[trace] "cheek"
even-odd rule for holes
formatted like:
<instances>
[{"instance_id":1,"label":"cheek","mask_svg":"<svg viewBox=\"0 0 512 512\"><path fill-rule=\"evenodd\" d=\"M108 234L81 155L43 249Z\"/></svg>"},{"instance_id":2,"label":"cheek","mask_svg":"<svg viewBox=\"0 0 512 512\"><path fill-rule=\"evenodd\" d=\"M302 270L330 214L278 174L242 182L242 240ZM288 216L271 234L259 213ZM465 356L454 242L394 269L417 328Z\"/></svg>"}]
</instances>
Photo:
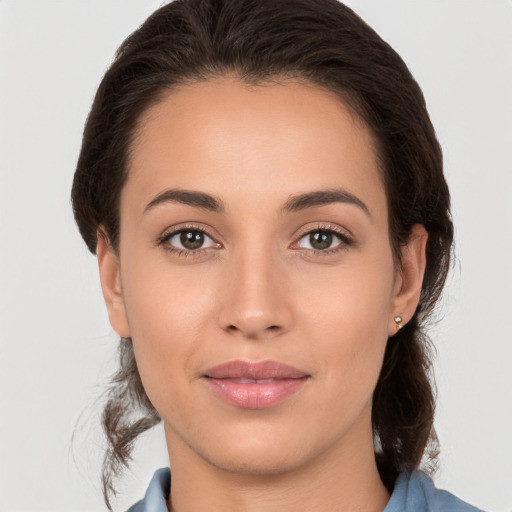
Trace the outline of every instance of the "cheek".
<instances>
[{"instance_id":1,"label":"cheek","mask_svg":"<svg viewBox=\"0 0 512 512\"><path fill-rule=\"evenodd\" d=\"M361 339L371 339L371 335L382 331L386 336L389 317L393 302L395 275L393 262L389 248L383 243L384 251L374 251L368 255L355 254L347 258L347 262L335 268L329 268L313 273L302 272L302 276L298 276L295 295L301 298L302 306L297 317L315 322L333 330L332 335L355 334L359 332Z\"/></svg>"},{"instance_id":2,"label":"cheek","mask_svg":"<svg viewBox=\"0 0 512 512\"><path fill-rule=\"evenodd\" d=\"M337 314L336 321L331 322L331 328L318 340L319 344L315 355L318 369L318 375L322 376L323 393L330 399L318 404L325 422L336 432L340 423L345 421L347 428L360 418L363 410L370 410L373 395L381 370L387 339L387 323L384 317L380 318L369 313L372 305L365 301L364 307L357 307L351 302L351 308L345 308L343 314ZM341 309L345 305L340 304Z\"/></svg>"},{"instance_id":3,"label":"cheek","mask_svg":"<svg viewBox=\"0 0 512 512\"><path fill-rule=\"evenodd\" d=\"M359 381L376 381L382 364L383 355L387 340L388 314L388 308L380 300L373 304L368 300L358 297L345 297L339 301L336 308L323 308L318 325L323 327L323 335L320 341L322 348L317 352L322 353L322 361L330 370L339 371L343 379ZM352 382L351 388L358 387L356 382Z\"/></svg>"},{"instance_id":4,"label":"cheek","mask_svg":"<svg viewBox=\"0 0 512 512\"><path fill-rule=\"evenodd\" d=\"M146 391L151 400L158 409L158 403L166 397L159 396L174 386L193 378L193 369L190 364L204 337L205 324L212 318L211 308L214 303L207 287L197 285L204 282L204 278L197 280L190 277L190 273L171 271L169 265L153 261L151 265L138 264L144 258L134 258L124 262L123 294L139 372Z\"/></svg>"},{"instance_id":5,"label":"cheek","mask_svg":"<svg viewBox=\"0 0 512 512\"><path fill-rule=\"evenodd\" d=\"M393 298L394 278L394 268L392 258L388 247L388 253L382 250L380 258L362 258L355 263L339 269L327 278L316 281L325 283L323 287L309 286L309 294L301 293L305 298L300 317L309 339L315 339L317 344L314 353L329 380L328 386L336 386L353 394L357 389L363 394L372 393L380 372L384 353L388 337L388 327Z\"/></svg>"},{"instance_id":6,"label":"cheek","mask_svg":"<svg viewBox=\"0 0 512 512\"><path fill-rule=\"evenodd\" d=\"M193 336L205 321L205 316L211 304L211 298L208 273L198 267L191 271L169 263L165 255L143 254L135 254L123 261L123 293L132 337L144 338L144 343L162 342L161 337L168 338L168 342L175 338L174 333L187 331Z\"/></svg>"}]
</instances>

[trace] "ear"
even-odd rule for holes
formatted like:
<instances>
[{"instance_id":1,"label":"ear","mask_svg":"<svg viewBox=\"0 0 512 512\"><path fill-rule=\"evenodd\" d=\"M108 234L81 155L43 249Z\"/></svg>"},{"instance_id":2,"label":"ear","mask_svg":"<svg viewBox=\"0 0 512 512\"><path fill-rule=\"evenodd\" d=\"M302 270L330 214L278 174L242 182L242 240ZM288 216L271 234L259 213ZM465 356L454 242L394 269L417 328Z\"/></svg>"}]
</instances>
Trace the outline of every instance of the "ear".
<instances>
[{"instance_id":1,"label":"ear","mask_svg":"<svg viewBox=\"0 0 512 512\"><path fill-rule=\"evenodd\" d=\"M113 328L121 337L126 338L130 337L130 331L124 301L121 284L119 258L113 251L106 236L103 232L98 231L97 240L97 246L96 250L99 268L101 286L104 298L107 308L111 325Z\"/></svg>"},{"instance_id":2,"label":"ear","mask_svg":"<svg viewBox=\"0 0 512 512\"><path fill-rule=\"evenodd\" d=\"M394 319L398 316L402 318L401 325L405 325L414 314L419 302L426 263L426 247L428 234L423 225L417 223L412 227L407 244L401 248L401 268L397 275L394 292L392 308L392 316L389 322L388 331L389 337L397 333L397 323Z\"/></svg>"}]
</instances>

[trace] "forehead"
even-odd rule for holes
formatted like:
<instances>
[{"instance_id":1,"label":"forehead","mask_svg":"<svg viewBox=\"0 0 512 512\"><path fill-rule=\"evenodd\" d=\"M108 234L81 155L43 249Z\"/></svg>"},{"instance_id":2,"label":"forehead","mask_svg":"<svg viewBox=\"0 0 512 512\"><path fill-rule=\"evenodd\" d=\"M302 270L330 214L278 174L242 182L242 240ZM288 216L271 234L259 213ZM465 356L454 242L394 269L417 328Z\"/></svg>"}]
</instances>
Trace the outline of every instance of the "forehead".
<instances>
[{"instance_id":1,"label":"forehead","mask_svg":"<svg viewBox=\"0 0 512 512\"><path fill-rule=\"evenodd\" d=\"M139 201L141 209L157 194L167 188L198 189L226 199L227 203L241 198L245 201L251 198L258 204L258 199L264 197L282 203L289 195L320 189L341 187L373 204L373 208L386 208L384 192L371 133L357 115L335 94L308 83L286 82L250 86L234 78L221 78L181 87L169 93L141 117L131 153L127 182L121 200Z\"/></svg>"}]
</instances>

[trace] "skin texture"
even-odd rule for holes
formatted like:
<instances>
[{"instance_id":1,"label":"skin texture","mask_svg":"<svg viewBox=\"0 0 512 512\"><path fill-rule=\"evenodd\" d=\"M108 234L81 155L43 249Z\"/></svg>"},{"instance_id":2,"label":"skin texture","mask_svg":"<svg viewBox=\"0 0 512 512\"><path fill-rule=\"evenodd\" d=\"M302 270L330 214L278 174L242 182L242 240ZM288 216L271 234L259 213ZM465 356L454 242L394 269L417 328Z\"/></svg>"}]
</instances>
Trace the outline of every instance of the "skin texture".
<instances>
[{"instance_id":1,"label":"skin texture","mask_svg":"<svg viewBox=\"0 0 512 512\"><path fill-rule=\"evenodd\" d=\"M178 512L196 511L383 510L389 498L375 467L371 421L371 402L388 338L397 332L394 317L401 314L405 324L417 307L425 263L426 233L422 226L414 226L408 246L403 247L401 271L396 268L389 241L386 198L369 130L334 94L304 83L293 82L251 87L228 77L176 89L144 114L133 150L128 179L121 195L121 223L119 253L110 250L106 237L98 237L98 256L102 286L112 326L121 337L132 337L138 366L146 392L163 419L173 475L169 508ZM308 373L306 385L277 405L266 409L242 409L217 398L202 376L212 366L238 359L254 362L274 359ZM320 190L343 189L365 204L335 202L283 213L289 197ZM206 192L222 201L224 211L215 212L174 201L163 201L147 209L153 200L168 189ZM180 254L180 236L164 236L184 228L207 232L202 249ZM328 249L313 249L308 232L336 231Z\"/></svg>"}]
</instances>

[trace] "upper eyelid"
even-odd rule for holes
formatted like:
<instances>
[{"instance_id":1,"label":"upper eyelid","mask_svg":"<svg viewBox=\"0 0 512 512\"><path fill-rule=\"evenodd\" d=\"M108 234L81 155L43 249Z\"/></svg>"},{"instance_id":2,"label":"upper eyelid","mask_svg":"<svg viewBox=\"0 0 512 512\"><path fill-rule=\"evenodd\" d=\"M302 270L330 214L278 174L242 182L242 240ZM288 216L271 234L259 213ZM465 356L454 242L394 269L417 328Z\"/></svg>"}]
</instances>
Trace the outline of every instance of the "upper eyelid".
<instances>
[{"instance_id":1,"label":"upper eyelid","mask_svg":"<svg viewBox=\"0 0 512 512\"><path fill-rule=\"evenodd\" d=\"M177 234L186 231L198 231L202 232L216 242L219 243L216 236L211 232L208 228L194 224L190 224L184 223L183 225L179 225L170 227L164 230L162 234L157 238L160 240L168 239Z\"/></svg>"},{"instance_id":2,"label":"upper eyelid","mask_svg":"<svg viewBox=\"0 0 512 512\"><path fill-rule=\"evenodd\" d=\"M342 237L352 239L353 237L352 233L348 229L340 227L338 225L327 223L317 222L314 226L310 226L301 228L295 236L297 240L308 234L318 231L325 231L332 232Z\"/></svg>"}]
</instances>

